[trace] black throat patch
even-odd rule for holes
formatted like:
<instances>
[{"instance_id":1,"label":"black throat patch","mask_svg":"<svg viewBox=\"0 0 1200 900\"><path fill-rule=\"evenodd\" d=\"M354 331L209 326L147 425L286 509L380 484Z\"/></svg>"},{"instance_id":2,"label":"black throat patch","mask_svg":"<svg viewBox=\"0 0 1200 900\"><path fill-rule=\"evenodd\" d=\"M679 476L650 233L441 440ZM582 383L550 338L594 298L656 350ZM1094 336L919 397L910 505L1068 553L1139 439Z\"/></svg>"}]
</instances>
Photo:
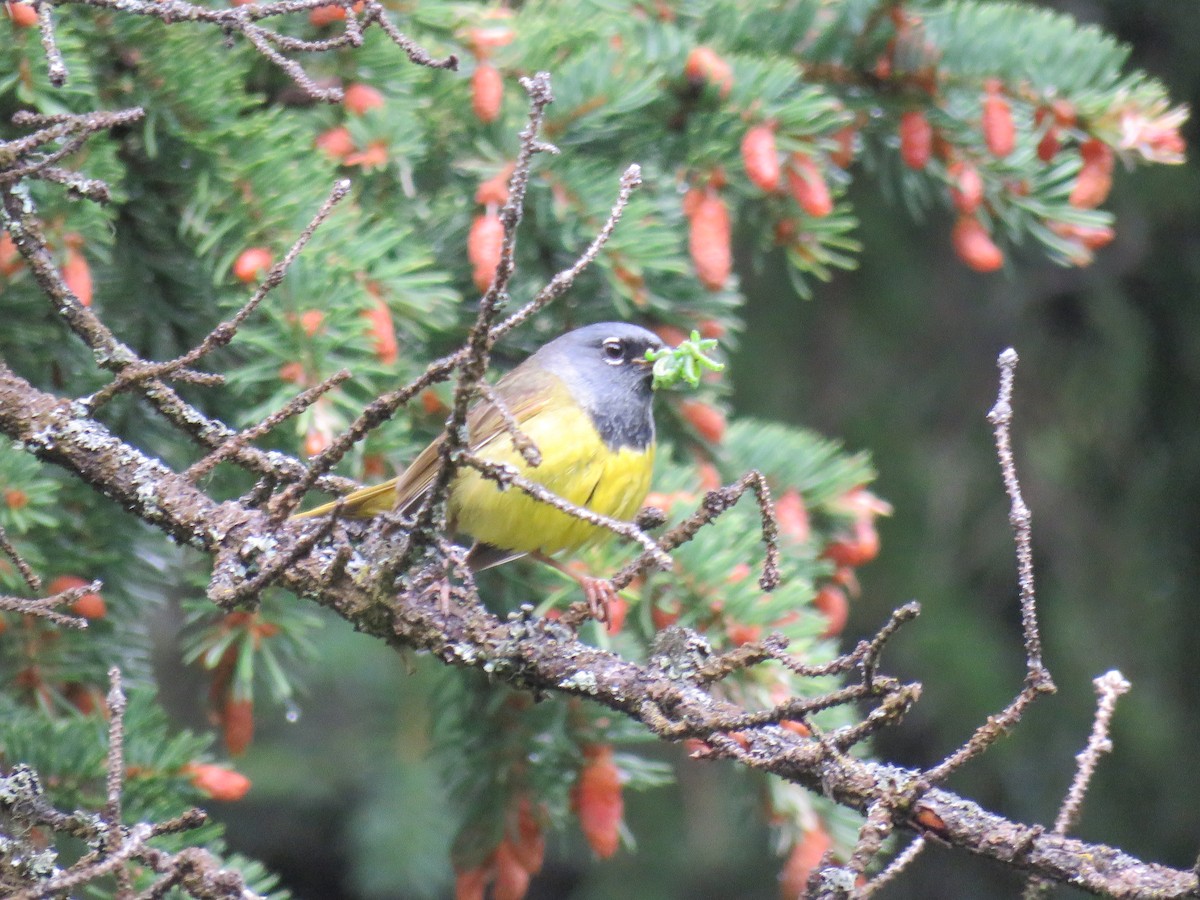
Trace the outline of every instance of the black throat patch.
<instances>
[{"instance_id":1,"label":"black throat patch","mask_svg":"<svg viewBox=\"0 0 1200 900\"><path fill-rule=\"evenodd\" d=\"M625 447L638 451L645 451L655 440L655 430L650 408L650 399L648 396L644 402L622 404L625 408L617 411L588 409L588 413L601 438L609 449L615 451Z\"/></svg>"}]
</instances>

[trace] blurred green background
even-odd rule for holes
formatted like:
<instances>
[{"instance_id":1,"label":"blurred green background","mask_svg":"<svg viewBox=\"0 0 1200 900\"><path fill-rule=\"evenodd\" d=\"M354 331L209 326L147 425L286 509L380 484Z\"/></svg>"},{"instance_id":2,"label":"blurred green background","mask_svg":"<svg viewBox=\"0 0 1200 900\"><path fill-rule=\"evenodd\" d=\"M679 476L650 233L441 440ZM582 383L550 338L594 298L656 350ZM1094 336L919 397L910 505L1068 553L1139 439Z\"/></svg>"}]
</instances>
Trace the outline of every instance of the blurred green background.
<instances>
[{"instance_id":1,"label":"blurred green background","mask_svg":"<svg viewBox=\"0 0 1200 900\"><path fill-rule=\"evenodd\" d=\"M779 271L767 270L747 284L748 352L733 366L738 410L803 423L871 451L880 474L876 490L896 505L895 516L881 521L882 557L862 571L864 594L853 610L847 641L876 628L892 607L915 597L923 604L923 616L893 644L889 662L897 674L924 682L925 694L907 723L880 736L881 755L911 766L936 763L1017 692L1024 666L1008 508L985 415L996 395L996 354L1012 345L1021 355L1015 393L1014 443L1026 502L1033 512L1035 562L1045 655L1059 694L1039 702L1012 736L960 773L950 785L986 806L1027 822L1052 822L1089 730L1095 699L1091 678L1117 667L1133 684L1114 717L1114 753L1102 763L1076 833L1176 867L1191 867L1200 848L1200 653L1200 611L1195 602L1200 546L1200 306L1200 173L1193 150L1189 163L1119 178L1110 205L1117 217L1117 240L1086 270L1066 270L1026 257L1001 277L978 277L956 262L945 239L948 221L917 226L862 181L853 195L866 247L860 271L839 277L810 304L784 300ZM1200 76L1193 36L1200 34L1200 5L1078 2L1043 4L1101 26L1133 46L1132 63L1165 80L1177 101L1196 105ZM1013 897L1021 882L986 863L935 848L891 889L888 897ZM1198 145L1195 119L1184 128L1191 149Z\"/></svg>"},{"instance_id":2,"label":"blurred green background","mask_svg":"<svg viewBox=\"0 0 1200 900\"><path fill-rule=\"evenodd\" d=\"M923 682L926 693L907 723L879 738L880 756L909 766L936 763L1013 696L1024 674L1008 513L985 415L996 394L995 356L1008 345L1019 350L1014 441L1026 500L1033 511L1035 557L1046 659L1060 692L1039 702L1013 736L958 774L950 787L1023 822L1052 822L1089 729L1094 706L1093 677L1117 667L1134 683L1114 718L1114 753L1103 761L1076 833L1149 859L1190 868L1200 847L1200 653L1200 612L1193 598L1200 568L1200 312L1195 301L1200 254L1200 171L1195 162L1118 177L1110 205L1117 215L1117 239L1088 269L1064 271L1030 254L996 277L977 276L958 263L948 246L949 220L914 224L866 178L852 192L866 249L859 272L840 275L807 303L792 295L781 259L738 255L749 328L731 368L736 411L807 425L872 453L881 476L875 489L895 505L895 516L881 522L883 555L862 571L863 597L855 603L846 643L875 629L895 605L918 598L924 614L895 640L886 661L894 673ZM337 625L322 635L322 660L293 724L279 713L261 716L259 738L242 766L257 785L245 801L222 810L234 846L271 864L300 898L400 898L396 883L427 883L430 896L444 896L445 858L453 827L444 786L414 723L429 721L431 710L414 707L405 686L464 677L419 659L405 659ZM743 774L724 764L685 764L680 785L630 798L628 818L639 850L593 866L578 835L552 837L551 855L531 898L773 898L778 867ZM1045 3L1105 28L1134 47L1132 63L1165 80L1177 101L1194 101L1200 81L1200 5L1115 2ZM884 897L1017 897L1021 881L985 862L933 847ZM164 681L198 726L195 697L205 689L197 672L182 672ZM179 657L167 646L161 664ZM1184 131L1196 147L1194 121Z\"/></svg>"}]
</instances>

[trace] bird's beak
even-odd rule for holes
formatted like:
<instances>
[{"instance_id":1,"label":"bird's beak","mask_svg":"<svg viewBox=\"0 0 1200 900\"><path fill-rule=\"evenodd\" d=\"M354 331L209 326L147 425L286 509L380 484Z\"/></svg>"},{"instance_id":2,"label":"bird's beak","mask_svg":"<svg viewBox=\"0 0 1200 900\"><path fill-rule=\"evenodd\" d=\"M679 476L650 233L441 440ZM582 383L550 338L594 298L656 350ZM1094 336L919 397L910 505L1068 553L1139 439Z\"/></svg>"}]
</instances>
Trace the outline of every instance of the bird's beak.
<instances>
[{"instance_id":1,"label":"bird's beak","mask_svg":"<svg viewBox=\"0 0 1200 900\"><path fill-rule=\"evenodd\" d=\"M632 359L633 364L637 365L643 368L649 369L655 364L650 360L643 357Z\"/></svg>"}]
</instances>

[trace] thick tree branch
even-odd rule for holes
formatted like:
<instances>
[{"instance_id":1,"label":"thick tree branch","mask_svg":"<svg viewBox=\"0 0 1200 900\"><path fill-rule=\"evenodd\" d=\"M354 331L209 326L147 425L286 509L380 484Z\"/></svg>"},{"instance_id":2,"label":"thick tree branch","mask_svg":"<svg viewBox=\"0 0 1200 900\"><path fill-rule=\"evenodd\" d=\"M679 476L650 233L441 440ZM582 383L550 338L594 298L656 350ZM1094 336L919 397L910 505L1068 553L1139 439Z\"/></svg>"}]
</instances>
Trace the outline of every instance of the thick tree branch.
<instances>
[{"instance_id":1,"label":"thick tree branch","mask_svg":"<svg viewBox=\"0 0 1200 900\"><path fill-rule=\"evenodd\" d=\"M745 730L745 749L723 737L725 726L749 712L712 694L700 681L687 681L659 667L637 664L577 640L571 630L549 620L521 618L504 623L473 601L442 605L434 594L418 592L379 597L368 596L351 573L373 564L354 549L350 563L335 549L320 548L277 573L280 585L332 608L357 628L395 645L424 649L450 665L486 669L490 675L527 688L588 698L653 728L664 721L689 723L688 732L709 738L716 756L737 756L743 763L819 792L860 812L897 784L919 783L920 772L852 758L772 724ZM99 423L82 416L72 404L39 390L0 364L0 432L41 459L63 467L136 516L179 541L224 559L240 559L249 548L278 547L299 541L307 526L299 522L273 526L266 514L231 502L217 504L178 474L115 437ZM893 811L894 824L937 836L942 841L1038 876L1118 897L1180 898L1200 895L1196 873L1143 862L1112 848L1081 841L1008 820L950 792L933 787L910 808ZM236 590L231 574L218 570L210 594ZM255 550L264 556L286 551Z\"/></svg>"}]
</instances>

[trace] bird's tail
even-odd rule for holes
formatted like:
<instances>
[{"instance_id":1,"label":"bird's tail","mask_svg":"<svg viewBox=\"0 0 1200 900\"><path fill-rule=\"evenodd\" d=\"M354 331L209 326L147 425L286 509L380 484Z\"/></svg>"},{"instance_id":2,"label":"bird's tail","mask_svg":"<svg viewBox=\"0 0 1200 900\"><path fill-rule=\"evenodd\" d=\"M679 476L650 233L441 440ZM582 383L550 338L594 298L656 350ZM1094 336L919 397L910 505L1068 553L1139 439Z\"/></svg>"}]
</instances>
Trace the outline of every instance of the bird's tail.
<instances>
[{"instance_id":1,"label":"bird's tail","mask_svg":"<svg viewBox=\"0 0 1200 900\"><path fill-rule=\"evenodd\" d=\"M324 504L311 510L296 514L291 518L305 518L330 514L339 503L344 503L342 515L349 518L369 518L392 509L396 500L396 479L391 479L380 484L360 489L346 496L340 500Z\"/></svg>"}]
</instances>

